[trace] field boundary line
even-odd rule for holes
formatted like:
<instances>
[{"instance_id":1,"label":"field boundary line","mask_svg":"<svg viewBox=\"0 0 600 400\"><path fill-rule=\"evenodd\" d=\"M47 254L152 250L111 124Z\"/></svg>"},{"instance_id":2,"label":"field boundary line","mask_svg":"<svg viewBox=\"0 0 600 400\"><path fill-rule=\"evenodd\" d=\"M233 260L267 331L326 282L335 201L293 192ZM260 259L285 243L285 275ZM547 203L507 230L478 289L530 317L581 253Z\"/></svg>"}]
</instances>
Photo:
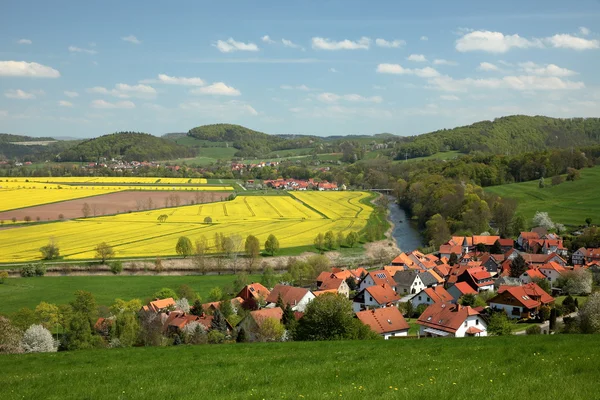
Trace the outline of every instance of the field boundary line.
<instances>
[{"instance_id":1,"label":"field boundary line","mask_svg":"<svg viewBox=\"0 0 600 400\"><path fill-rule=\"evenodd\" d=\"M264 199L265 203L267 203L275 212L275 213L279 215L279 217L283 218L284 216L279 212L275 206L273 206L265 197Z\"/></svg>"},{"instance_id":2,"label":"field boundary line","mask_svg":"<svg viewBox=\"0 0 600 400\"><path fill-rule=\"evenodd\" d=\"M256 215L247 201L247 199L245 196L243 200L247 207L253 217L257 216Z\"/></svg>"},{"instance_id":3,"label":"field boundary line","mask_svg":"<svg viewBox=\"0 0 600 400\"><path fill-rule=\"evenodd\" d=\"M326 219L331 219L331 218L319 210L311 206L305 202L301 199L295 196L294 194L290 193L289 193L292 197L301 203L306 207L314 211L325 218Z\"/></svg>"}]
</instances>

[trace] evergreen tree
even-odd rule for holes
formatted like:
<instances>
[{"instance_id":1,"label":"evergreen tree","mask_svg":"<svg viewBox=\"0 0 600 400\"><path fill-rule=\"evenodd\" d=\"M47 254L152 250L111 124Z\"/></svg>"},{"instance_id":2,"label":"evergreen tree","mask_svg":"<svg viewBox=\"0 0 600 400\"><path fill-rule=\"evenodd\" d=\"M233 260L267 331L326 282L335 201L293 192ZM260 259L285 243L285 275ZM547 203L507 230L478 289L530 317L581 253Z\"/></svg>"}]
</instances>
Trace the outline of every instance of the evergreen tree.
<instances>
[{"instance_id":1,"label":"evergreen tree","mask_svg":"<svg viewBox=\"0 0 600 400\"><path fill-rule=\"evenodd\" d=\"M278 307L282 309L282 310L285 309L285 302L284 304L283 300L281 296L281 293L279 293L278 296L276 303L276 307Z\"/></svg>"},{"instance_id":2,"label":"evergreen tree","mask_svg":"<svg viewBox=\"0 0 600 400\"><path fill-rule=\"evenodd\" d=\"M247 334L244 328L242 327L241 327L238 333L236 338L236 342L241 343L247 342L248 340Z\"/></svg>"},{"instance_id":3,"label":"evergreen tree","mask_svg":"<svg viewBox=\"0 0 600 400\"><path fill-rule=\"evenodd\" d=\"M525 261L523 257L519 254L516 258L513 259L510 265L510 277L519 278L523 273L527 271L527 266Z\"/></svg>"},{"instance_id":4,"label":"evergreen tree","mask_svg":"<svg viewBox=\"0 0 600 400\"><path fill-rule=\"evenodd\" d=\"M282 321L287 330L288 328L289 330L290 325L295 322L296 322L295 315L290 304L288 304L283 308L283 312Z\"/></svg>"},{"instance_id":5,"label":"evergreen tree","mask_svg":"<svg viewBox=\"0 0 600 400\"><path fill-rule=\"evenodd\" d=\"M193 306L190 310L190 313L193 315L199 316L203 314L203 310L202 305L200 301L200 299L196 299L193 304Z\"/></svg>"},{"instance_id":6,"label":"evergreen tree","mask_svg":"<svg viewBox=\"0 0 600 400\"><path fill-rule=\"evenodd\" d=\"M490 250L491 255L492 254L501 254L503 253L502 248L499 241L497 239L491 247Z\"/></svg>"},{"instance_id":7,"label":"evergreen tree","mask_svg":"<svg viewBox=\"0 0 600 400\"><path fill-rule=\"evenodd\" d=\"M549 325L549 329L553 332L556 328L557 317L557 313L555 308L552 308L550 314Z\"/></svg>"},{"instance_id":8,"label":"evergreen tree","mask_svg":"<svg viewBox=\"0 0 600 400\"><path fill-rule=\"evenodd\" d=\"M222 315L226 318L228 318L235 313L234 312L234 311L230 300L222 300L219 304L219 310Z\"/></svg>"},{"instance_id":9,"label":"evergreen tree","mask_svg":"<svg viewBox=\"0 0 600 400\"><path fill-rule=\"evenodd\" d=\"M449 265L452 266L457 263L458 259L458 257L456 253L452 252L450 255L449 261Z\"/></svg>"},{"instance_id":10,"label":"evergreen tree","mask_svg":"<svg viewBox=\"0 0 600 400\"><path fill-rule=\"evenodd\" d=\"M227 331L227 323L222 313L217 309L218 310L215 310L213 314L213 318L211 324L212 329L214 329L222 333L226 333Z\"/></svg>"}]
</instances>

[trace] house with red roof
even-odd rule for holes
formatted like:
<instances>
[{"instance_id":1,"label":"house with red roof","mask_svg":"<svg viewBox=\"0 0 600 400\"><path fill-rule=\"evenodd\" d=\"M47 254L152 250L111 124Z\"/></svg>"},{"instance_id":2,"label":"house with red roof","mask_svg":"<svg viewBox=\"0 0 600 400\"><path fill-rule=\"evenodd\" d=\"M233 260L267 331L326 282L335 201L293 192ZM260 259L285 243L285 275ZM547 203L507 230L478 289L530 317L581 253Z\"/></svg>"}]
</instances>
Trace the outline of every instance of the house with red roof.
<instances>
[{"instance_id":1,"label":"house with red roof","mask_svg":"<svg viewBox=\"0 0 600 400\"><path fill-rule=\"evenodd\" d=\"M487 336L487 324L478 311L469 306L463 306L449 302L432 304L422 313L417 322L420 326L420 335L432 337L454 337L477 336Z\"/></svg>"},{"instance_id":2,"label":"house with red roof","mask_svg":"<svg viewBox=\"0 0 600 400\"><path fill-rule=\"evenodd\" d=\"M517 243L522 249L527 250L526 248L529 240L536 240L540 239L540 237L539 233L535 232L521 232L518 238L517 239Z\"/></svg>"},{"instance_id":3,"label":"house with red roof","mask_svg":"<svg viewBox=\"0 0 600 400\"><path fill-rule=\"evenodd\" d=\"M410 327L397 307L388 307L382 308L361 311L356 313L356 317L364 324L368 326L372 330L387 340L391 337L402 336L407 336Z\"/></svg>"},{"instance_id":4,"label":"house with red roof","mask_svg":"<svg viewBox=\"0 0 600 400\"><path fill-rule=\"evenodd\" d=\"M348 298L349 298L350 289L348 285L345 280L337 277L334 273L322 272L317 278L317 291L323 291L334 290L338 293Z\"/></svg>"},{"instance_id":5,"label":"house with red roof","mask_svg":"<svg viewBox=\"0 0 600 400\"><path fill-rule=\"evenodd\" d=\"M175 299L171 298L164 299L156 299L150 302L146 305L142 307L141 311L145 312L158 313L164 312L168 310L174 310L176 307Z\"/></svg>"},{"instance_id":6,"label":"house with red roof","mask_svg":"<svg viewBox=\"0 0 600 400\"><path fill-rule=\"evenodd\" d=\"M445 289L441 286L435 286L426 288L414 295L410 301L415 308L421 304L425 304L430 305L430 304L447 302L453 302L454 300L451 294Z\"/></svg>"},{"instance_id":7,"label":"house with red roof","mask_svg":"<svg viewBox=\"0 0 600 400\"><path fill-rule=\"evenodd\" d=\"M501 286L498 291L496 296L489 300L488 303L491 308L505 311L508 316L515 319L530 318L534 318L537 314L541 306L546 305L552 305L555 299L534 283L529 283L522 286Z\"/></svg>"},{"instance_id":8,"label":"house with red roof","mask_svg":"<svg viewBox=\"0 0 600 400\"><path fill-rule=\"evenodd\" d=\"M538 267L539 270L546 278L552 285L564 274L567 272L563 265L553 261L552 261L542 265Z\"/></svg>"},{"instance_id":9,"label":"house with red roof","mask_svg":"<svg viewBox=\"0 0 600 400\"><path fill-rule=\"evenodd\" d=\"M386 285L393 288L396 286L396 283L390 274L386 271L382 269L377 271L369 272L361 281L357 290L361 291L370 286L379 286Z\"/></svg>"},{"instance_id":10,"label":"house with red roof","mask_svg":"<svg viewBox=\"0 0 600 400\"><path fill-rule=\"evenodd\" d=\"M574 265L582 265L594 262L600 262L600 248L584 248L582 247L573 253L572 257L572 261Z\"/></svg>"},{"instance_id":11,"label":"house with red roof","mask_svg":"<svg viewBox=\"0 0 600 400\"><path fill-rule=\"evenodd\" d=\"M283 310L279 307L273 307L271 308L264 308L260 310L251 311L237 326L238 331L243 328L247 336L249 341L253 341L260 340L260 330L264 322L268 319L272 319L281 322L283 317Z\"/></svg>"},{"instance_id":12,"label":"house with red roof","mask_svg":"<svg viewBox=\"0 0 600 400\"><path fill-rule=\"evenodd\" d=\"M457 302L461 297L467 294L471 294L476 295L478 292L471 287L467 282L457 282L451 286L447 289L448 293L452 296L453 302Z\"/></svg>"},{"instance_id":13,"label":"house with red roof","mask_svg":"<svg viewBox=\"0 0 600 400\"><path fill-rule=\"evenodd\" d=\"M353 300L353 308L354 312L357 312L368 309L377 308L392 307L397 305L401 298L396 293L391 286L385 284L379 285L369 286L358 293Z\"/></svg>"},{"instance_id":14,"label":"house with red roof","mask_svg":"<svg viewBox=\"0 0 600 400\"><path fill-rule=\"evenodd\" d=\"M563 257L567 257L568 251L563 245L563 239L544 239L541 250L545 254L550 254L555 253Z\"/></svg>"},{"instance_id":15,"label":"house with red roof","mask_svg":"<svg viewBox=\"0 0 600 400\"><path fill-rule=\"evenodd\" d=\"M493 291L494 289L493 285L494 281L491 275L484 267L480 266L478 267L468 268L463 271L457 278L457 282L465 282L469 284L473 289L479 292L488 290Z\"/></svg>"},{"instance_id":16,"label":"house with red roof","mask_svg":"<svg viewBox=\"0 0 600 400\"><path fill-rule=\"evenodd\" d=\"M281 297L285 305L289 304L292 308L293 311L305 312L304 311L309 302L313 300L315 296L311 291L305 288L289 286L287 285L278 284L272 290L266 300L268 308L274 308L279 297Z\"/></svg>"},{"instance_id":17,"label":"house with red roof","mask_svg":"<svg viewBox=\"0 0 600 400\"><path fill-rule=\"evenodd\" d=\"M545 275L537 268L530 268L522 274L519 278L519 279L523 284L527 284L533 282L534 279L540 279L545 280L547 279Z\"/></svg>"},{"instance_id":18,"label":"house with red roof","mask_svg":"<svg viewBox=\"0 0 600 400\"><path fill-rule=\"evenodd\" d=\"M269 297L270 291L264 286L260 283L253 282L241 289L241 291L236 296L241 298L245 301L252 299L258 303L262 303Z\"/></svg>"}]
</instances>

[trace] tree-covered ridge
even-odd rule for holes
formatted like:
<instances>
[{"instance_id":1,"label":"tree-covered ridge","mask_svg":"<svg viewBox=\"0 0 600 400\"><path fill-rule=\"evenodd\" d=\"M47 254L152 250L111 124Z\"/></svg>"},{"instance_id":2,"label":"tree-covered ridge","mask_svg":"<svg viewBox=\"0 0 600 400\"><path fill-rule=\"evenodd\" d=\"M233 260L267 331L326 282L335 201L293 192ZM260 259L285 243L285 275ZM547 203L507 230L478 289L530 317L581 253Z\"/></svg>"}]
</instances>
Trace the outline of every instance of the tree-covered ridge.
<instances>
[{"instance_id":1,"label":"tree-covered ridge","mask_svg":"<svg viewBox=\"0 0 600 400\"><path fill-rule=\"evenodd\" d=\"M57 139L50 137L35 137L20 135L10 134L4 133L0 133L0 143L24 142L39 141L52 141Z\"/></svg>"},{"instance_id":2,"label":"tree-covered ridge","mask_svg":"<svg viewBox=\"0 0 600 400\"><path fill-rule=\"evenodd\" d=\"M148 160L160 160L195 156L195 150L179 145L175 142L144 133L130 132L118 132L85 141L75 146L60 153L59 157L61 161L96 161L100 158L121 158L128 161L137 160L137 161Z\"/></svg>"},{"instance_id":3,"label":"tree-covered ridge","mask_svg":"<svg viewBox=\"0 0 600 400\"><path fill-rule=\"evenodd\" d=\"M600 118L575 118L565 119L536 116L515 115L500 118L490 121L481 121L471 125L437 131L404 139L397 147L397 159L404 159L408 153L408 158L428 156L440 151L453 150L468 153L475 151L497 154L516 154L525 152L538 151L550 148L565 148L575 146L582 146L600 143Z\"/></svg>"},{"instance_id":4,"label":"tree-covered ridge","mask_svg":"<svg viewBox=\"0 0 600 400\"><path fill-rule=\"evenodd\" d=\"M232 142L234 147L238 150L235 155L237 157L254 157L263 156L273 151L280 150L312 147L318 142L322 141L322 139L314 136L286 135L278 136L252 130L243 126L230 124L215 124L201 126L191 129L187 135L202 140L214 142Z\"/></svg>"}]
</instances>

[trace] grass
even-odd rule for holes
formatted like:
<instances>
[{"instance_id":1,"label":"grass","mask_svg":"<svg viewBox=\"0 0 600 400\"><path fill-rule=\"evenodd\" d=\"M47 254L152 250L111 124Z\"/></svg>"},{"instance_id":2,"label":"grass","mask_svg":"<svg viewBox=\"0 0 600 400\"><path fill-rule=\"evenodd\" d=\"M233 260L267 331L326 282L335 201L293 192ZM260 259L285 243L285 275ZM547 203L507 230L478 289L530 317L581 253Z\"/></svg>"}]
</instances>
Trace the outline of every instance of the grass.
<instances>
[{"instance_id":1,"label":"grass","mask_svg":"<svg viewBox=\"0 0 600 400\"><path fill-rule=\"evenodd\" d=\"M421 157L409 158L408 161L434 160L448 160L457 158L463 155L463 153L456 151L450 151L438 152L433 154L429 156ZM402 159L395 162L403 162L406 160Z\"/></svg>"},{"instance_id":2,"label":"grass","mask_svg":"<svg viewBox=\"0 0 600 400\"><path fill-rule=\"evenodd\" d=\"M564 182L556 186L550 186L551 178L545 180L548 186L539 189L539 181L534 181L488 187L485 190L503 197L512 198L518 201L517 214L524 216L529 221L535 215L536 211L547 211L553 221L567 225L576 226L584 224L586 218L591 217L597 219L600 214L600 175L600 165L592 168L581 169L581 179L571 182Z\"/></svg>"},{"instance_id":3,"label":"grass","mask_svg":"<svg viewBox=\"0 0 600 400\"><path fill-rule=\"evenodd\" d=\"M580 307L584 305L588 298L587 296L572 296L573 298L578 300L578 303ZM562 306L563 302L567 296L560 296L555 298L555 303Z\"/></svg>"},{"instance_id":4,"label":"grass","mask_svg":"<svg viewBox=\"0 0 600 400\"><path fill-rule=\"evenodd\" d=\"M199 276L75 276L24 278L8 278L5 283L0 285L0 313L12 313L23 307L33 308L42 301L57 304L66 304L74 298L74 292L78 290L84 290L92 293L99 304L108 306L112 304L117 297L126 300L137 298L143 300L150 298L155 292L164 287L177 290L179 286L186 284L198 292L202 298L206 300L209 290L217 286L222 287L233 284L235 275L215 275ZM248 278L255 281L259 279L258 275L252 275Z\"/></svg>"},{"instance_id":5,"label":"grass","mask_svg":"<svg viewBox=\"0 0 600 400\"><path fill-rule=\"evenodd\" d=\"M220 399L278 398L291 399L327 399L335 397L358 399L560 399L590 399L598 397L597 361L600 356L600 335L537 335L533 336L450 339L406 339L352 342L302 342L189 346L80 351L48 354L10 355L0 356L0 390L3 400L44 398L49 399L195 399L199 398Z\"/></svg>"},{"instance_id":6,"label":"grass","mask_svg":"<svg viewBox=\"0 0 600 400\"><path fill-rule=\"evenodd\" d=\"M513 323L511 328L512 332L516 332L523 331L527 330L529 327L539 325L539 323L535 323L531 322L533 323Z\"/></svg>"}]
</instances>

